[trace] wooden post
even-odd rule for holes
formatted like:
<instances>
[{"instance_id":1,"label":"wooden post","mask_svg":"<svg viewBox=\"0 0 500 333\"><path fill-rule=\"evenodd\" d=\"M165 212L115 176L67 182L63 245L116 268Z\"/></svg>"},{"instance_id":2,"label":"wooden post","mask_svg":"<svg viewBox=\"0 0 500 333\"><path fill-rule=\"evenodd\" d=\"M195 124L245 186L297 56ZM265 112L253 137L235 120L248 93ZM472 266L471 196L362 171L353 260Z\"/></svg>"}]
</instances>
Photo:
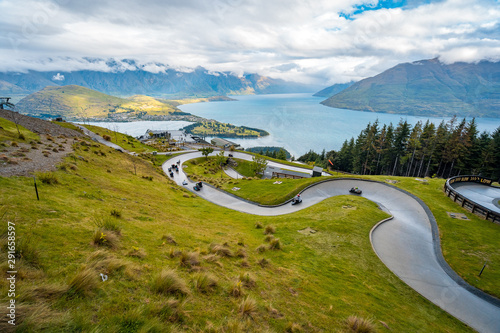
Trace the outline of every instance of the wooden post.
<instances>
[{"instance_id":1,"label":"wooden post","mask_svg":"<svg viewBox=\"0 0 500 333\"><path fill-rule=\"evenodd\" d=\"M37 188L36 179L34 175L33 177L34 181L34 185L37 198L38 202L39 200L39 196Z\"/></svg>"}]
</instances>

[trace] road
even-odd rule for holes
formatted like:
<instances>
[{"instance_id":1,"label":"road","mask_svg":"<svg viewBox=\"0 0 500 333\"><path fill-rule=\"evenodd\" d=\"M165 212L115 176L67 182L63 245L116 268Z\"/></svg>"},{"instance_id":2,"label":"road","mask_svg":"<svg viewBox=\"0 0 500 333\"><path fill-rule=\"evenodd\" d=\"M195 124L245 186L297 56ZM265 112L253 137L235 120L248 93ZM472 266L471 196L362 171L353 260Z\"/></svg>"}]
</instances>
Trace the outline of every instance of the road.
<instances>
[{"instance_id":1,"label":"road","mask_svg":"<svg viewBox=\"0 0 500 333\"><path fill-rule=\"evenodd\" d=\"M379 224L373 228L370 237L374 250L384 264L403 281L423 296L441 308L478 331L488 333L500 333L500 304L499 300L487 295L465 283L444 261L440 248L437 225L427 206L419 199L405 191L384 183L355 179L338 179L320 183L301 192L303 203L293 206L288 204L272 207L267 207L254 204L209 186L205 186L196 194L205 199L218 205L242 212L257 215L274 216L293 213L316 204L332 196L346 195L351 187L356 186L363 190L362 196L367 199L373 201L392 215L393 219ZM186 161L203 155L198 152L178 156L174 160L180 162L180 171L174 175L173 179L180 187L185 179L188 183L187 188L192 191L193 184L182 171L182 164ZM304 169L280 165L274 161L269 164L297 171L304 171ZM252 159L251 155L233 152L235 158ZM164 172L173 161L167 161L163 166Z\"/></svg>"}]
</instances>

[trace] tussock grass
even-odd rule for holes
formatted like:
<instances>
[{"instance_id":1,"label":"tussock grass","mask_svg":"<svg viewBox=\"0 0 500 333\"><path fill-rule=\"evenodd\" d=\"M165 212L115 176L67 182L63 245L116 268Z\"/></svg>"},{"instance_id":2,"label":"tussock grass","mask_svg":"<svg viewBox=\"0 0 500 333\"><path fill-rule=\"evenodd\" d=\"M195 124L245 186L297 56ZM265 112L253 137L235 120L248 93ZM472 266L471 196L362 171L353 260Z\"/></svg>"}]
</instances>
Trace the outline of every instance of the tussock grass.
<instances>
[{"instance_id":1,"label":"tussock grass","mask_svg":"<svg viewBox=\"0 0 500 333\"><path fill-rule=\"evenodd\" d=\"M145 258L147 255L147 254L144 249L136 247L133 247L127 254L127 256L133 257L141 259Z\"/></svg>"},{"instance_id":2,"label":"tussock grass","mask_svg":"<svg viewBox=\"0 0 500 333\"><path fill-rule=\"evenodd\" d=\"M190 268L198 267L200 265L199 254L198 252L182 252L179 257L179 263L181 267Z\"/></svg>"},{"instance_id":3,"label":"tussock grass","mask_svg":"<svg viewBox=\"0 0 500 333\"><path fill-rule=\"evenodd\" d=\"M111 249L115 249L118 248L119 244L119 237L112 231L102 228L97 228L99 229L95 230L92 238L92 243L94 246L103 247L107 247Z\"/></svg>"},{"instance_id":4,"label":"tussock grass","mask_svg":"<svg viewBox=\"0 0 500 333\"><path fill-rule=\"evenodd\" d=\"M222 257L232 257L233 255L230 249L225 246L218 244L211 244L209 247L209 251Z\"/></svg>"},{"instance_id":5,"label":"tussock grass","mask_svg":"<svg viewBox=\"0 0 500 333\"><path fill-rule=\"evenodd\" d=\"M167 300L156 303L152 303L147 310L147 314L148 313L153 316L162 320L162 321L171 323L184 322L186 317L186 313L184 309L185 301L181 301L177 299L173 298L168 298ZM164 327L164 324L160 325Z\"/></svg>"},{"instance_id":6,"label":"tussock grass","mask_svg":"<svg viewBox=\"0 0 500 333\"><path fill-rule=\"evenodd\" d=\"M241 248L240 248L236 250L235 255L237 257L241 258L245 258L247 257L247 253L245 249Z\"/></svg>"},{"instance_id":7,"label":"tussock grass","mask_svg":"<svg viewBox=\"0 0 500 333\"><path fill-rule=\"evenodd\" d=\"M274 235L270 234L271 235L266 235L266 237L264 239L265 242L272 242L270 241L274 239Z\"/></svg>"},{"instance_id":8,"label":"tussock grass","mask_svg":"<svg viewBox=\"0 0 500 333\"><path fill-rule=\"evenodd\" d=\"M274 238L270 241L269 248L271 250L281 250L282 248L281 242L279 238Z\"/></svg>"},{"instance_id":9,"label":"tussock grass","mask_svg":"<svg viewBox=\"0 0 500 333\"><path fill-rule=\"evenodd\" d=\"M264 234L268 235L273 234L276 232L276 228L275 227L271 225L268 225L265 227Z\"/></svg>"},{"instance_id":10,"label":"tussock grass","mask_svg":"<svg viewBox=\"0 0 500 333\"><path fill-rule=\"evenodd\" d=\"M94 216L93 218L93 222L96 227L100 229L104 229L105 230L114 232L117 235L121 235L121 231L122 229L116 218L117 218L121 217L121 213L119 211L113 210L111 212L111 216Z\"/></svg>"},{"instance_id":11,"label":"tussock grass","mask_svg":"<svg viewBox=\"0 0 500 333\"><path fill-rule=\"evenodd\" d=\"M200 274L196 274L193 279L193 284L196 291L203 293L209 293L215 290L218 286L218 282L216 278L212 275L208 273L202 273Z\"/></svg>"},{"instance_id":12,"label":"tussock grass","mask_svg":"<svg viewBox=\"0 0 500 333\"><path fill-rule=\"evenodd\" d=\"M189 289L183 279L179 277L175 270L168 269L164 269L153 279L152 284L152 289L158 293L170 295L185 296L190 293Z\"/></svg>"},{"instance_id":13,"label":"tussock grass","mask_svg":"<svg viewBox=\"0 0 500 333\"><path fill-rule=\"evenodd\" d=\"M259 245L256 249L256 250L258 253L262 253L266 251L268 247L264 244Z\"/></svg>"},{"instance_id":14,"label":"tussock grass","mask_svg":"<svg viewBox=\"0 0 500 333\"><path fill-rule=\"evenodd\" d=\"M289 322L286 327L285 332L293 333L297 333L304 332L304 330L302 326L300 324Z\"/></svg>"},{"instance_id":15,"label":"tussock grass","mask_svg":"<svg viewBox=\"0 0 500 333\"><path fill-rule=\"evenodd\" d=\"M376 327L372 320L370 319L366 319L355 316L351 316L349 317L348 317L345 323L347 330L347 332L364 333L373 333L377 332Z\"/></svg>"},{"instance_id":16,"label":"tussock grass","mask_svg":"<svg viewBox=\"0 0 500 333\"><path fill-rule=\"evenodd\" d=\"M79 270L75 276L71 279L68 285L68 292L70 295L87 296L93 293L99 286L99 281L98 277L99 277L98 273L94 270L88 267L84 267Z\"/></svg>"},{"instance_id":17,"label":"tussock grass","mask_svg":"<svg viewBox=\"0 0 500 333\"><path fill-rule=\"evenodd\" d=\"M239 314L244 318L251 318L253 319L257 314L258 310L258 306L256 300L250 297L247 297L239 303Z\"/></svg>"},{"instance_id":18,"label":"tussock grass","mask_svg":"<svg viewBox=\"0 0 500 333\"><path fill-rule=\"evenodd\" d=\"M42 182L42 183L50 185L54 185L59 184L59 181L57 176L52 172L37 172L36 174L36 178Z\"/></svg>"},{"instance_id":19,"label":"tussock grass","mask_svg":"<svg viewBox=\"0 0 500 333\"><path fill-rule=\"evenodd\" d=\"M18 238L15 251L16 258L20 259L26 264L32 267L39 268L41 264L39 251L35 245L33 239L31 235L26 235L26 236Z\"/></svg>"},{"instance_id":20,"label":"tussock grass","mask_svg":"<svg viewBox=\"0 0 500 333\"><path fill-rule=\"evenodd\" d=\"M243 284L241 280L236 281L238 282L234 282L230 285L229 292L230 295L237 298L243 296L244 294L243 288Z\"/></svg>"},{"instance_id":21,"label":"tussock grass","mask_svg":"<svg viewBox=\"0 0 500 333\"><path fill-rule=\"evenodd\" d=\"M245 287L250 289L255 287L256 286L256 282L254 278L247 272L246 273L242 273L239 275L239 279Z\"/></svg>"}]
</instances>

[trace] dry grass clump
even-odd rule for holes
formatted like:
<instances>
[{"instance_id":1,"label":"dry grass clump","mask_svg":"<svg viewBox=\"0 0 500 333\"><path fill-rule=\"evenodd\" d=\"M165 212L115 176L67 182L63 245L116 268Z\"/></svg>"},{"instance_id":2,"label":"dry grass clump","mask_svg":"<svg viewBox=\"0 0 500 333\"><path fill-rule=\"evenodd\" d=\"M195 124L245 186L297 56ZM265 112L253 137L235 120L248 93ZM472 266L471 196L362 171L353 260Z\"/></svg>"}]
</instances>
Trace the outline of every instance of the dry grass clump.
<instances>
[{"instance_id":1,"label":"dry grass clump","mask_svg":"<svg viewBox=\"0 0 500 333\"><path fill-rule=\"evenodd\" d=\"M264 240L266 242L272 242L270 241L274 239L274 235L270 234L266 236Z\"/></svg>"},{"instance_id":2,"label":"dry grass clump","mask_svg":"<svg viewBox=\"0 0 500 333\"><path fill-rule=\"evenodd\" d=\"M181 256L183 252L174 248L170 248L169 252L168 254L169 258L173 258Z\"/></svg>"},{"instance_id":3,"label":"dry grass clump","mask_svg":"<svg viewBox=\"0 0 500 333\"><path fill-rule=\"evenodd\" d=\"M230 286L229 293L232 296L237 298L243 296L244 292L243 289L243 285L242 281L238 280L240 281L235 282Z\"/></svg>"},{"instance_id":4,"label":"dry grass clump","mask_svg":"<svg viewBox=\"0 0 500 333\"><path fill-rule=\"evenodd\" d=\"M241 281L243 285L247 288L253 288L256 286L256 282L253 278L249 273L241 273L239 276L239 281Z\"/></svg>"},{"instance_id":5,"label":"dry grass clump","mask_svg":"<svg viewBox=\"0 0 500 333\"><path fill-rule=\"evenodd\" d=\"M149 312L152 316L171 323L182 322L185 317L185 313L183 309L185 303L184 301L180 301L174 298L170 298L165 301L158 304L151 304Z\"/></svg>"},{"instance_id":6,"label":"dry grass clump","mask_svg":"<svg viewBox=\"0 0 500 333\"><path fill-rule=\"evenodd\" d=\"M84 267L73 277L69 283L68 288L68 293L77 295L82 296L90 295L93 291L97 289L99 284L98 273L92 269L88 267Z\"/></svg>"},{"instance_id":7,"label":"dry grass clump","mask_svg":"<svg viewBox=\"0 0 500 333\"><path fill-rule=\"evenodd\" d=\"M244 318L251 318L253 319L257 314L258 308L257 303L254 299L250 297L247 297L243 300L242 300L239 306L239 311L240 315Z\"/></svg>"},{"instance_id":8,"label":"dry grass clump","mask_svg":"<svg viewBox=\"0 0 500 333\"><path fill-rule=\"evenodd\" d=\"M285 332L294 333L304 332L304 330L300 324L289 322L286 327Z\"/></svg>"},{"instance_id":9,"label":"dry grass clump","mask_svg":"<svg viewBox=\"0 0 500 333\"><path fill-rule=\"evenodd\" d=\"M355 316L352 316L348 317L345 323L348 332L363 333L375 333L376 331L376 327L372 320L370 319L366 319Z\"/></svg>"},{"instance_id":10,"label":"dry grass clump","mask_svg":"<svg viewBox=\"0 0 500 333\"><path fill-rule=\"evenodd\" d=\"M267 247L266 245L263 244L259 245L256 249L256 250L258 253L262 253L266 251Z\"/></svg>"},{"instance_id":11,"label":"dry grass clump","mask_svg":"<svg viewBox=\"0 0 500 333\"><path fill-rule=\"evenodd\" d=\"M111 249L116 249L119 245L119 237L112 231L107 230L103 228L98 228L94 233L92 239L92 243L94 246L98 246L107 247Z\"/></svg>"},{"instance_id":12,"label":"dry grass clump","mask_svg":"<svg viewBox=\"0 0 500 333\"><path fill-rule=\"evenodd\" d=\"M218 255L222 257L232 257L233 255L230 249L222 245L216 244L210 244L209 249L210 253L213 253Z\"/></svg>"},{"instance_id":13,"label":"dry grass clump","mask_svg":"<svg viewBox=\"0 0 500 333\"><path fill-rule=\"evenodd\" d=\"M175 271L170 269L164 269L153 279L152 284L152 288L155 292L159 293L172 295L185 296L189 294L189 289L183 279L179 277Z\"/></svg>"},{"instance_id":14,"label":"dry grass clump","mask_svg":"<svg viewBox=\"0 0 500 333\"><path fill-rule=\"evenodd\" d=\"M39 252L34 243L31 236L27 235L19 238L16 244L15 253L16 258L20 259L25 264L32 267L39 268L40 266L40 261Z\"/></svg>"},{"instance_id":15,"label":"dry grass clump","mask_svg":"<svg viewBox=\"0 0 500 333\"><path fill-rule=\"evenodd\" d=\"M127 256L133 257L141 259L145 258L147 255L147 254L144 249L133 246L131 250L127 253Z\"/></svg>"},{"instance_id":16,"label":"dry grass clump","mask_svg":"<svg viewBox=\"0 0 500 333\"><path fill-rule=\"evenodd\" d=\"M58 285L42 285L44 284L24 289L22 293L20 294L19 301L24 302L30 302L44 300L48 301L48 300L52 301L60 297L65 294L68 290L68 286Z\"/></svg>"},{"instance_id":17,"label":"dry grass clump","mask_svg":"<svg viewBox=\"0 0 500 333\"><path fill-rule=\"evenodd\" d=\"M268 267L270 265L270 261L268 259L264 258L263 258L257 262L262 268Z\"/></svg>"},{"instance_id":18,"label":"dry grass clump","mask_svg":"<svg viewBox=\"0 0 500 333\"><path fill-rule=\"evenodd\" d=\"M199 257L199 253L197 252L182 252L179 257L179 263L181 267L192 268L196 267L200 265Z\"/></svg>"},{"instance_id":19,"label":"dry grass clump","mask_svg":"<svg viewBox=\"0 0 500 333\"><path fill-rule=\"evenodd\" d=\"M282 246L279 238L275 238L270 241L269 248L271 250L279 250L283 247Z\"/></svg>"},{"instance_id":20,"label":"dry grass clump","mask_svg":"<svg viewBox=\"0 0 500 333\"><path fill-rule=\"evenodd\" d=\"M262 229L263 227L262 223L260 222L256 222L255 224L255 228L258 229Z\"/></svg>"},{"instance_id":21,"label":"dry grass clump","mask_svg":"<svg viewBox=\"0 0 500 333\"><path fill-rule=\"evenodd\" d=\"M218 287L218 282L216 278L212 275L207 273L201 273L203 274L198 274L194 277L193 282L194 288L199 292L204 293L208 293L214 290Z\"/></svg>"},{"instance_id":22,"label":"dry grass clump","mask_svg":"<svg viewBox=\"0 0 500 333\"><path fill-rule=\"evenodd\" d=\"M264 234L268 235L270 234L274 234L276 232L276 228L274 226L270 225L269 225L265 227Z\"/></svg>"},{"instance_id":23,"label":"dry grass clump","mask_svg":"<svg viewBox=\"0 0 500 333\"><path fill-rule=\"evenodd\" d=\"M246 249L240 248L235 252L235 256L239 257L240 258L246 258L247 256L247 254L245 250Z\"/></svg>"}]
</instances>

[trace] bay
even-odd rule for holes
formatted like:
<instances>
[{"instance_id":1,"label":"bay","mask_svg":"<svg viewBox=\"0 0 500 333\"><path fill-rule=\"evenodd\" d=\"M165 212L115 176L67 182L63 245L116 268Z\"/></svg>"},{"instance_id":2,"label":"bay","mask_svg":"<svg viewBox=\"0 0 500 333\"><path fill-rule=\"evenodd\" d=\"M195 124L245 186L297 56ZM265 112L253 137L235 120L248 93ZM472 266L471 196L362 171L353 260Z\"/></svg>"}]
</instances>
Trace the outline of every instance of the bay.
<instances>
[{"instance_id":1,"label":"bay","mask_svg":"<svg viewBox=\"0 0 500 333\"><path fill-rule=\"evenodd\" d=\"M253 127L265 130L271 134L263 138L253 139L228 139L246 148L257 146L276 146L283 147L296 157L302 155L311 149L319 153L323 150L339 150L344 142L352 137L356 138L368 123L372 123L378 119L380 126L391 123L396 126L402 118L412 125L421 120L424 124L428 119L437 125L443 120L447 121L451 118L441 117L420 117L395 114L366 112L332 108L318 104L325 98L315 97L310 94L274 94L271 95L230 96L238 101L199 103L182 105L179 107L182 111L206 118L214 119L221 122L242 126ZM500 126L500 118L475 118L479 131L486 131L491 133Z\"/></svg>"},{"instance_id":2,"label":"bay","mask_svg":"<svg viewBox=\"0 0 500 333\"><path fill-rule=\"evenodd\" d=\"M356 138L368 123L372 123L378 119L380 126L391 123L396 126L401 119L405 120L413 125L420 121L424 123L428 119L437 125L443 120L447 121L451 118L441 117L420 117L395 114L366 112L332 108L318 104L325 98L315 97L310 94L274 94L271 95L230 96L238 101L196 103L183 105L179 107L182 111L206 118L241 126L253 127L265 130L271 134L265 137L254 139L239 139L229 138L229 140L237 143L246 148L257 146L276 146L283 147L296 157L302 155L311 149L319 153L323 150L339 150L344 142L352 137ZM177 130L192 123L183 121L140 121L136 122L94 122L89 124L114 130L137 137L145 134L147 130ZM475 118L479 131L486 131L492 134L500 125L500 118Z\"/></svg>"}]
</instances>

